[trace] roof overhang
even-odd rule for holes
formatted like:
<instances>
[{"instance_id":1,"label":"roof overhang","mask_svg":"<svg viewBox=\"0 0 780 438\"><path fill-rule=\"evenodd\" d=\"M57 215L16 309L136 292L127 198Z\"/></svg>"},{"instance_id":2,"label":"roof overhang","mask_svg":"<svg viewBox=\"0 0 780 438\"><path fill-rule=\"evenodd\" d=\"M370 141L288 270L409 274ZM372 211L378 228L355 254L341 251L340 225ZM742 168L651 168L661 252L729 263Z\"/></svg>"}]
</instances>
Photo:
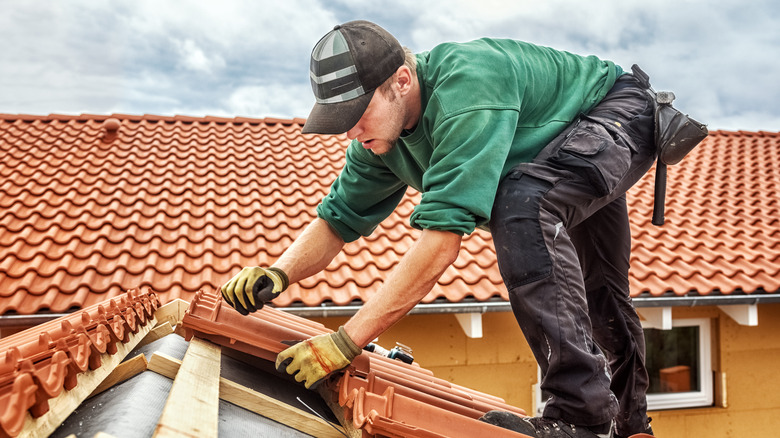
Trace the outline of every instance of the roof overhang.
<instances>
[{"instance_id":1,"label":"roof overhang","mask_svg":"<svg viewBox=\"0 0 780 438\"><path fill-rule=\"evenodd\" d=\"M755 292L751 294L737 293L726 295L715 294L711 295L692 295L680 296L676 295L652 296L642 296L631 299L636 307L686 307L780 303L780 290L776 293ZM488 301L478 302L474 300L466 300L457 303L445 302L423 303L416 305L408 314L441 314L448 313L455 314L468 313L511 312L511 306L509 302L496 298ZM317 307L294 306L280 308L280 310L303 317L340 317L354 315L363 305L355 304L342 306L324 303Z\"/></svg>"},{"instance_id":2,"label":"roof overhang","mask_svg":"<svg viewBox=\"0 0 780 438\"><path fill-rule=\"evenodd\" d=\"M741 293L704 295L692 294L681 296L671 294L660 296L640 296L632 299L635 307L681 307L714 306L780 303L780 291L773 293L758 291L750 294ZM499 298L495 298L488 301L478 302L472 299L456 303L446 302L421 303L416 306L408 313L412 315L429 314L456 314L502 312L512 312L510 303ZM320 306L310 307L300 305L278 308L290 314L308 318L325 317L339 317L352 316L361 308L363 304L341 305L335 305L331 303L324 303ZM67 315L67 313L47 313L30 315L6 315L0 316L0 328L11 327L33 326L45 322Z\"/></svg>"}]
</instances>

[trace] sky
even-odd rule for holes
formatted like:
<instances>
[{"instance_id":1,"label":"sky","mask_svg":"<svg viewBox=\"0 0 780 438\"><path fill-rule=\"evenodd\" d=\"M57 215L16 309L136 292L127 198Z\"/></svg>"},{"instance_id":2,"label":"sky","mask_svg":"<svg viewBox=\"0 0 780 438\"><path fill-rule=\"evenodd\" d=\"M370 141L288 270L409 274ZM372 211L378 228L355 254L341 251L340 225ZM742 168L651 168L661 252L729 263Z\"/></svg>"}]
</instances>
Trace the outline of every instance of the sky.
<instances>
[{"instance_id":1,"label":"sky","mask_svg":"<svg viewBox=\"0 0 780 438\"><path fill-rule=\"evenodd\" d=\"M614 61L628 70L635 62L649 74L655 90L671 90L677 95L676 106L713 129L780 132L780 3L775 0L590 0L397 0L393 1L317 0L131 0L98 1L92 0L0 0L0 39L6 43L0 52L0 114L139 114L236 117L307 117L314 100L308 77L309 56L315 43L335 25L359 18L379 23L415 52L427 50L441 42L466 41L482 37L513 38L584 55L594 55Z\"/></svg>"}]
</instances>

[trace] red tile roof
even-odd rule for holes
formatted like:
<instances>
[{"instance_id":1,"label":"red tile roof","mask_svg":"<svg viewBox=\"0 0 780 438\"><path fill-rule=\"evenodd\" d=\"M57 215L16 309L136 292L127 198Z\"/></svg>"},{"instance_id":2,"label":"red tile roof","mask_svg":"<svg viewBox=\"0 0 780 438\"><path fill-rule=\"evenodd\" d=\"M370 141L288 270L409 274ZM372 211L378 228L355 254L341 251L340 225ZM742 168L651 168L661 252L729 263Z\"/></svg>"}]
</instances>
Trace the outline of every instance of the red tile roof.
<instances>
[{"instance_id":1,"label":"red tile roof","mask_svg":"<svg viewBox=\"0 0 780 438\"><path fill-rule=\"evenodd\" d=\"M776 171L780 166L780 133L715 131L679 164L668 168L669 178L666 207L666 223L659 228L651 224L654 170L644 177L629 193L629 211L632 230L631 287L632 295L647 293L656 296L668 291L681 296L693 290L702 295L763 292L780 293L780 176Z\"/></svg>"},{"instance_id":2,"label":"red tile roof","mask_svg":"<svg viewBox=\"0 0 780 438\"><path fill-rule=\"evenodd\" d=\"M525 436L477 420L487 411L496 409L526 415L524 410L506 404L502 399L450 383L434 376L430 370L365 351L341 374L337 373L326 382L324 391L333 392L338 404L346 408L344 413L356 429L362 429L371 436L460 437L489 436L499 438ZM278 353L289 346L282 341L297 341L330 331L320 324L306 320L266 306L260 311L244 317L224 302L219 294L200 292L191 303L182 321L188 338L194 335L227 347L248 353L269 361L275 361Z\"/></svg>"},{"instance_id":3,"label":"red tile roof","mask_svg":"<svg viewBox=\"0 0 780 438\"><path fill-rule=\"evenodd\" d=\"M314 216L314 209L343 164L345 137L301 135L302 120L114 115L40 116L0 114L0 314L30 314L45 310L60 312L85 307L118 295L128 287L147 286L160 291L163 303L179 297L189 301L198 289L212 290L246 265L266 265L274 261ZM652 171L630 193L629 204L634 237L631 280L632 294L697 293L776 292L780 289L779 176L772 170L780 167L779 133L716 131L678 166L670 168L666 226L651 226ZM367 299L417 236L406 221L419 195L411 191L399 208L370 238L349 244L325 272L292 286L275 304L317 306L327 301L340 305ZM489 234L479 231L465 239L462 254L424 301L506 298Z\"/></svg>"}]
</instances>

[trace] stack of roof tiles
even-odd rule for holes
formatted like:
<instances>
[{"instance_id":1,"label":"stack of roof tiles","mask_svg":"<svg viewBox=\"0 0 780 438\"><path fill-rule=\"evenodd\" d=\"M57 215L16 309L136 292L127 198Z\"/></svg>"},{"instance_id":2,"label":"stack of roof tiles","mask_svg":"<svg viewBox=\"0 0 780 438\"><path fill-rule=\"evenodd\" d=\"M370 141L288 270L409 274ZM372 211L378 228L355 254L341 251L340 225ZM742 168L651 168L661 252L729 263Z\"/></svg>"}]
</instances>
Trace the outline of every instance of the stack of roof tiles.
<instances>
[{"instance_id":1,"label":"stack of roof tiles","mask_svg":"<svg viewBox=\"0 0 780 438\"><path fill-rule=\"evenodd\" d=\"M268 265L276 259L315 215L314 210L344 162L345 136L301 135L302 120L202 118L116 115L38 116L0 114L0 314L30 314L42 311L62 312L91 305L120 294L127 287L148 286L160 291L163 303L175 298L190 300L198 289L213 289L247 265ZM779 176L773 171L780 166L779 133L715 131L679 165L670 168L666 223L662 228L651 225L652 171L628 194L633 236L631 283L633 295L777 292L780 288ZM411 191L396 211L370 238L349 244L325 272L292 286L275 304L316 306L325 303L340 305L365 301L418 235L408 225L408 218L419 195ZM458 260L423 302L506 299L489 234L479 231L466 238Z\"/></svg>"},{"instance_id":2,"label":"stack of roof tiles","mask_svg":"<svg viewBox=\"0 0 780 438\"><path fill-rule=\"evenodd\" d=\"M478 421L485 412L496 409L526 415L523 410L506 404L502 399L450 383L436 377L428 370L364 351L345 370L326 384L326 390L337 394L337 403L345 408L346 417L356 429L365 431L369 436L420 437L434 437L521 436L514 432ZM236 349L273 362L279 352L288 347L291 342L302 340L331 331L320 324L297 317L266 306L260 311L244 317L224 302L220 294L199 292L191 303L182 321L188 337L195 335L226 347Z\"/></svg>"},{"instance_id":3,"label":"stack of roof tiles","mask_svg":"<svg viewBox=\"0 0 780 438\"><path fill-rule=\"evenodd\" d=\"M70 404L65 392L81 385L98 384L94 379L81 379L76 376L98 370L109 355L117 355L115 366L130 349L122 348L123 354L118 352L118 344L129 344L131 336L146 326L145 335L158 319L159 301L155 292L134 290L117 297L0 340L0 437L26 436L37 429L27 424L31 419L40 418L49 411L49 400L60 403L52 412L67 417L79 404ZM329 378L320 388L320 393L344 409L339 413L345 425L368 436L450 438L480 436L509 437L522 435L477 420L487 411L497 409L525 415L523 410L506 404L502 399L447 382L434 376L429 370L384 357L375 353L363 352L349 367ZM198 291L181 321L189 340L194 336L274 362L278 352L294 341L329 332L323 325L265 306L262 310L245 317L226 304L218 293ZM135 343L144 336L134 336ZM289 385L301 385L290 380ZM54 429L59 423L50 424Z\"/></svg>"},{"instance_id":4,"label":"stack of roof tiles","mask_svg":"<svg viewBox=\"0 0 780 438\"><path fill-rule=\"evenodd\" d=\"M149 290L141 291L134 289L119 297L91 306L80 311L34 327L10 337L0 339L0 437L16 436L22 428L27 412L36 419L49 412L49 400L58 396L65 390L70 390L77 386L79 374L100 368L102 354L117 354L117 343L122 344L128 342L130 333L136 333L152 319L160 303L155 293Z\"/></svg>"}]
</instances>

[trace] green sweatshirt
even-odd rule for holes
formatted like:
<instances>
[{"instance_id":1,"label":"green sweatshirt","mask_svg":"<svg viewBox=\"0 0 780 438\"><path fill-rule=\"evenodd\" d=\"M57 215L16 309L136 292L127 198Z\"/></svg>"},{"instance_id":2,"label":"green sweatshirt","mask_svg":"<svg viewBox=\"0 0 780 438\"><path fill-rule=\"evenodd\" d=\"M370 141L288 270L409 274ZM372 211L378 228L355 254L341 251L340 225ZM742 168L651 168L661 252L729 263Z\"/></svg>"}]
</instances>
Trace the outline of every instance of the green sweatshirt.
<instances>
[{"instance_id":1,"label":"green sweatshirt","mask_svg":"<svg viewBox=\"0 0 780 438\"><path fill-rule=\"evenodd\" d=\"M466 43L445 43L417 56L417 76L421 87L422 115L414 130L402 136L390 152L381 156L363 148L359 142L353 140L346 152L346 165L317 209L318 216L327 221L347 243L371 234L379 223L393 212L409 185L423 194L409 221L414 228L451 231L463 235L488 222L499 182L518 163L531 161L539 151L581 113L586 113L602 100L622 72L614 63L512 40L481 39Z\"/></svg>"}]
</instances>

